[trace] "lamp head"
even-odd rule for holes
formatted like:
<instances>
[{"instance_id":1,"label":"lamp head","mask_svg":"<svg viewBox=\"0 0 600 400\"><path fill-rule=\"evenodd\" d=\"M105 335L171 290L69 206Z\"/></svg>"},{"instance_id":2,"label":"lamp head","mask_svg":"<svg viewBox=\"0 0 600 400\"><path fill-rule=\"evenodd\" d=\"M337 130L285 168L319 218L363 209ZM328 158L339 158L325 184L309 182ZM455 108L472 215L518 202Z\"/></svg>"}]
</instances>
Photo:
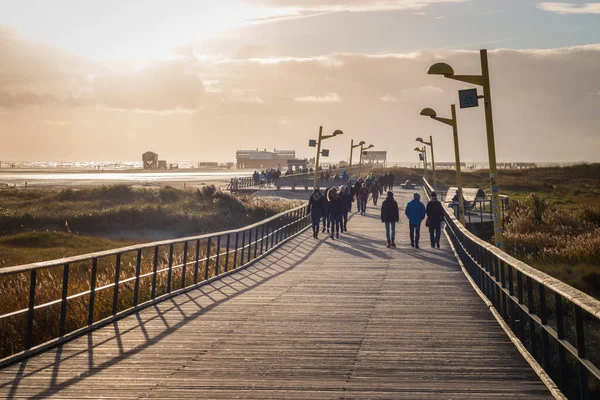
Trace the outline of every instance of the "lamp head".
<instances>
[{"instance_id":1,"label":"lamp head","mask_svg":"<svg viewBox=\"0 0 600 400\"><path fill-rule=\"evenodd\" d=\"M433 75L437 75L450 76L454 75L454 71L453 71L452 67L445 63L437 63L433 65L428 69L427 74Z\"/></svg>"},{"instance_id":2,"label":"lamp head","mask_svg":"<svg viewBox=\"0 0 600 400\"><path fill-rule=\"evenodd\" d=\"M417 140L416 141L423 143L423 139L419 137L415 139Z\"/></svg>"},{"instance_id":3,"label":"lamp head","mask_svg":"<svg viewBox=\"0 0 600 400\"><path fill-rule=\"evenodd\" d=\"M436 112L433 109L429 108L424 108L420 113L420 115L425 116L432 117L432 118L437 116Z\"/></svg>"},{"instance_id":4,"label":"lamp head","mask_svg":"<svg viewBox=\"0 0 600 400\"><path fill-rule=\"evenodd\" d=\"M344 133L340 130L335 130L333 133L334 136L341 135Z\"/></svg>"},{"instance_id":5,"label":"lamp head","mask_svg":"<svg viewBox=\"0 0 600 400\"><path fill-rule=\"evenodd\" d=\"M421 151L423 150L417 147L413 150L419 152L423 152Z\"/></svg>"},{"instance_id":6,"label":"lamp head","mask_svg":"<svg viewBox=\"0 0 600 400\"><path fill-rule=\"evenodd\" d=\"M358 144L362 146L366 144L366 142L364 141L362 141Z\"/></svg>"},{"instance_id":7,"label":"lamp head","mask_svg":"<svg viewBox=\"0 0 600 400\"><path fill-rule=\"evenodd\" d=\"M367 149L372 148L375 146L373 145L369 145L367 148Z\"/></svg>"}]
</instances>

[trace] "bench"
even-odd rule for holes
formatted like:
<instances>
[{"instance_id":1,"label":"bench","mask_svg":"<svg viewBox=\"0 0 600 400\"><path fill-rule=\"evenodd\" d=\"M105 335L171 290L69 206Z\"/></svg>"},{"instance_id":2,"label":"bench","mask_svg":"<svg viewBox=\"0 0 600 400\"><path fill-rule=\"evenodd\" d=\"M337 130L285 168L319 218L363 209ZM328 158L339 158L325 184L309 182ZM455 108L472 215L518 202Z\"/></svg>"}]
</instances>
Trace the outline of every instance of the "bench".
<instances>
[{"instance_id":1,"label":"bench","mask_svg":"<svg viewBox=\"0 0 600 400\"><path fill-rule=\"evenodd\" d=\"M416 185L409 180L406 180L403 184L399 185L404 189L414 189Z\"/></svg>"},{"instance_id":2,"label":"bench","mask_svg":"<svg viewBox=\"0 0 600 400\"><path fill-rule=\"evenodd\" d=\"M475 188L463 188L464 210L468 211L472 210L475 206L478 203L485 200L486 196L485 192L481 189ZM457 187L450 187L447 192L444 198L444 203L448 203L448 207L453 207L454 204L452 200L456 193L458 189Z\"/></svg>"}]
</instances>

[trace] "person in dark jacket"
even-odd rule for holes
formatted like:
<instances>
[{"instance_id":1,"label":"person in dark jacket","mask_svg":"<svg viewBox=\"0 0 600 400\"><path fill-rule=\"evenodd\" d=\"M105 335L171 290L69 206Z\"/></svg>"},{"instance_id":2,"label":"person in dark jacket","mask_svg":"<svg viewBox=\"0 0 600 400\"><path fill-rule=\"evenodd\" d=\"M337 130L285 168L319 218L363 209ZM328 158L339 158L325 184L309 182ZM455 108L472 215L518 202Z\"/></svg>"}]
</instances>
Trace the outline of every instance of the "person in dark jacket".
<instances>
[{"instance_id":1,"label":"person in dark jacket","mask_svg":"<svg viewBox=\"0 0 600 400\"><path fill-rule=\"evenodd\" d=\"M328 216L329 212L329 194L330 188L326 188L324 192L323 207L323 212L322 219L323 225L322 230L323 234L327 228L327 232L329 232L329 220Z\"/></svg>"},{"instance_id":2,"label":"person in dark jacket","mask_svg":"<svg viewBox=\"0 0 600 400\"><path fill-rule=\"evenodd\" d=\"M357 202L357 210L360 214L361 210L360 205L360 200L359 195L360 189L362 185L362 178L359 178L356 182L354 186L353 196L354 196Z\"/></svg>"},{"instance_id":3,"label":"person in dark jacket","mask_svg":"<svg viewBox=\"0 0 600 400\"><path fill-rule=\"evenodd\" d=\"M366 212L366 205L368 200L369 194L369 190L367 187L366 182L363 182L360 189L358 193L358 200L359 212L364 216Z\"/></svg>"},{"instance_id":4,"label":"person in dark jacket","mask_svg":"<svg viewBox=\"0 0 600 400\"><path fill-rule=\"evenodd\" d=\"M347 227L348 213L350 212L352 204L352 196L348 192L345 186L341 186L339 196L342 202L342 213L341 217L340 228L341 232L347 232Z\"/></svg>"},{"instance_id":5,"label":"person in dark jacket","mask_svg":"<svg viewBox=\"0 0 600 400\"><path fill-rule=\"evenodd\" d=\"M324 213L324 207L325 199L321 194L318 188L315 188L314 191L309 200L308 211L310 213L311 217L313 232L313 237L318 239L319 228L320 222Z\"/></svg>"},{"instance_id":6,"label":"person in dark jacket","mask_svg":"<svg viewBox=\"0 0 600 400\"><path fill-rule=\"evenodd\" d=\"M370 190L371 192L374 206L377 206L377 203L380 192L380 189L378 180L374 180Z\"/></svg>"},{"instance_id":7,"label":"person in dark jacket","mask_svg":"<svg viewBox=\"0 0 600 400\"><path fill-rule=\"evenodd\" d=\"M440 248L441 224L444 219L444 211L443 206L437 199L437 195L434 191L431 194L431 199L428 203L426 209L426 213L428 218L426 223L429 228L431 245L432 248Z\"/></svg>"},{"instance_id":8,"label":"person in dark jacket","mask_svg":"<svg viewBox=\"0 0 600 400\"><path fill-rule=\"evenodd\" d=\"M421 224L423 219L425 218L426 212L425 206L423 204L420 200L420 194L416 193L415 192L413 200L409 202L406 206L405 210L405 214L409 220L410 238L411 246L419 249L420 232Z\"/></svg>"},{"instance_id":9,"label":"person in dark jacket","mask_svg":"<svg viewBox=\"0 0 600 400\"><path fill-rule=\"evenodd\" d=\"M396 247L395 240L395 231L396 223L399 222L399 212L398 205L393 196L393 192L388 191L387 198L383 201L381 209L381 220L385 225L387 241L387 248L393 247L394 248Z\"/></svg>"},{"instance_id":10,"label":"person in dark jacket","mask_svg":"<svg viewBox=\"0 0 600 400\"><path fill-rule=\"evenodd\" d=\"M394 184L394 176L390 171L388 178L388 180L389 190L393 190Z\"/></svg>"},{"instance_id":11,"label":"person in dark jacket","mask_svg":"<svg viewBox=\"0 0 600 400\"><path fill-rule=\"evenodd\" d=\"M331 239L334 239L334 233L336 238L339 238L340 224L341 218L343 211L343 204L341 198L337 195L336 191L333 187L328 193L329 199L329 218L331 225Z\"/></svg>"}]
</instances>

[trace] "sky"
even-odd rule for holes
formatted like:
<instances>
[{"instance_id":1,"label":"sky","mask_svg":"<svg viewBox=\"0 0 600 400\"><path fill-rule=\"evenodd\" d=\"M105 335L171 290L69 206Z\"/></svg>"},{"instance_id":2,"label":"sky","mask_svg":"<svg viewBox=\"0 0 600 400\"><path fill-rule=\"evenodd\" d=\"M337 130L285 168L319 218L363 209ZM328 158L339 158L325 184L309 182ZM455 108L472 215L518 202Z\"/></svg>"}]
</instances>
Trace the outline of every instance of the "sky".
<instances>
[{"instance_id":1,"label":"sky","mask_svg":"<svg viewBox=\"0 0 600 400\"><path fill-rule=\"evenodd\" d=\"M348 160L351 139L375 145L374 150L387 150L390 161L416 161L415 138L433 136L437 161L453 161L452 135L449 127L418 115L423 107L433 107L440 116L449 117L451 103L458 103L458 90L474 86L426 74L427 68L437 62L448 62L458 74L480 74L479 49L489 50L497 160L559 162L600 161L600 2L581 1L555 2L516 0L189 0L155 1L0 0L0 160L25 161L138 160L147 149L158 153L161 159L195 161L234 161L236 149L295 149L300 157L315 156L307 141L317 137L320 125L326 134L340 128L345 134L325 142L333 161ZM487 161L484 107L457 110L462 160L468 162Z\"/></svg>"}]
</instances>

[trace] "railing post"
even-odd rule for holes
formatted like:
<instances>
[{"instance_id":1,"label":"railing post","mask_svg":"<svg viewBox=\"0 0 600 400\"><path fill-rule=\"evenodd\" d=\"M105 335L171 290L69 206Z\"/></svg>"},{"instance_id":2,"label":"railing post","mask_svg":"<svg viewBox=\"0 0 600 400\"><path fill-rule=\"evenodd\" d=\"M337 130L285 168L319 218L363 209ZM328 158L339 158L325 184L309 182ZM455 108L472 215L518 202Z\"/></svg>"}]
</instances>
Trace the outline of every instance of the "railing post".
<instances>
[{"instance_id":1,"label":"railing post","mask_svg":"<svg viewBox=\"0 0 600 400\"><path fill-rule=\"evenodd\" d=\"M112 312L113 315L116 315L117 311L119 287L120 273L121 255L120 253L116 255L114 285L113 297Z\"/></svg>"},{"instance_id":2,"label":"railing post","mask_svg":"<svg viewBox=\"0 0 600 400\"><path fill-rule=\"evenodd\" d=\"M167 289L167 293L171 293L172 275L173 260L174 246L172 242L169 247L168 266L168 276Z\"/></svg>"},{"instance_id":3,"label":"railing post","mask_svg":"<svg viewBox=\"0 0 600 400\"><path fill-rule=\"evenodd\" d=\"M525 313L523 309L519 306L519 331L521 342L525 344ZM523 306L524 302L523 285L522 279L522 275L521 271L517 271L517 289L519 305Z\"/></svg>"},{"instance_id":4,"label":"railing post","mask_svg":"<svg viewBox=\"0 0 600 400\"><path fill-rule=\"evenodd\" d=\"M184 243L184 252L183 259L182 272L182 276L181 289L185 288L187 269L187 261L188 247L188 243L186 240Z\"/></svg>"},{"instance_id":5,"label":"railing post","mask_svg":"<svg viewBox=\"0 0 600 400\"><path fill-rule=\"evenodd\" d=\"M138 249L136 261L135 279L134 294L134 307L138 305L139 289L139 284L141 269L142 249Z\"/></svg>"},{"instance_id":6,"label":"railing post","mask_svg":"<svg viewBox=\"0 0 600 400\"><path fill-rule=\"evenodd\" d=\"M212 237L209 237L207 243L206 259L205 266L204 276L204 280L208 280L209 276L210 257L211 249L211 241Z\"/></svg>"},{"instance_id":7,"label":"railing post","mask_svg":"<svg viewBox=\"0 0 600 400\"><path fill-rule=\"evenodd\" d=\"M225 272L228 272L229 263L230 243L230 233L227 234L226 247L226 255L225 264L224 268Z\"/></svg>"},{"instance_id":8,"label":"railing post","mask_svg":"<svg viewBox=\"0 0 600 400\"><path fill-rule=\"evenodd\" d=\"M242 241L241 245L240 262L240 266L244 264L244 255L245 237L245 231L242 231Z\"/></svg>"},{"instance_id":9,"label":"railing post","mask_svg":"<svg viewBox=\"0 0 600 400\"><path fill-rule=\"evenodd\" d=\"M269 247L269 233L270 223L267 223L266 226L265 247L265 252L268 251Z\"/></svg>"},{"instance_id":10,"label":"railing post","mask_svg":"<svg viewBox=\"0 0 600 400\"><path fill-rule=\"evenodd\" d=\"M92 263L91 277L90 288L90 296L88 310L88 325L92 325L94 318L95 295L97 280L97 258L93 258Z\"/></svg>"},{"instance_id":11,"label":"railing post","mask_svg":"<svg viewBox=\"0 0 600 400\"><path fill-rule=\"evenodd\" d=\"M511 327L512 331L516 333L517 329L516 321L517 321L515 304L514 303L514 290L513 273L513 269L512 265L508 264L507 266L508 270L508 279L510 299Z\"/></svg>"},{"instance_id":12,"label":"railing post","mask_svg":"<svg viewBox=\"0 0 600 400\"><path fill-rule=\"evenodd\" d=\"M557 336L559 341L558 346L559 358L560 380L560 391L568 397L569 391L569 366L567 362L565 349L562 342L565 338L564 319L564 312L562 298L560 294L554 292L556 310L557 328Z\"/></svg>"},{"instance_id":13,"label":"railing post","mask_svg":"<svg viewBox=\"0 0 600 400\"><path fill-rule=\"evenodd\" d=\"M531 351L530 351L534 358L537 358L537 353L535 329L535 322L532 316L535 312L535 308L533 290L533 281L531 277L527 276L526 279L528 305L529 316L528 320L530 333ZM540 307L542 299L540 296ZM545 323L543 320L542 322L544 325ZM542 333L544 330L542 326ZM546 361L543 362L546 363Z\"/></svg>"},{"instance_id":14,"label":"railing post","mask_svg":"<svg viewBox=\"0 0 600 400\"><path fill-rule=\"evenodd\" d=\"M540 310L540 316L542 324L541 330L542 336L542 351L544 362L544 366L546 370L549 370L551 366L550 352L549 341L549 336L547 330L543 328L548 324L548 321L546 299L545 287L542 283L538 285L539 290Z\"/></svg>"},{"instance_id":15,"label":"railing post","mask_svg":"<svg viewBox=\"0 0 600 400\"><path fill-rule=\"evenodd\" d=\"M159 247L155 245L154 249L153 264L153 274L152 281L151 298L155 300L156 294L157 277L158 263L158 255Z\"/></svg>"},{"instance_id":16,"label":"railing post","mask_svg":"<svg viewBox=\"0 0 600 400\"><path fill-rule=\"evenodd\" d=\"M67 308L68 287L69 283L69 271L70 267L68 263L63 265L63 279L62 286L61 309L59 330L59 336L64 336L65 332L65 327Z\"/></svg>"},{"instance_id":17,"label":"railing post","mask_svg":"<svg viewBox=\"0 0 600 400\"><path fill-rule=\"evenodd\" d=\"M26 349L30 349L32 347L33 327L34 321L34 317L35 297L36 291L37 269L32 269L30 275L30 287L29 300L27 320L27 327L25 345Z\"/></svg>"},{"instance_id":18,"label":"railing post","mask_svg":"<svg viewBox=\"0 0 600 400\"><path fill-rule=\"evenodd\" d=\"M197 284L198 282L199 261L200 253L200 239L197 239L196 242L195 260L194 269L194 284Z\"/></svg>"},{"instance_id":19,"label":"railing post","mask_svg":"<svg viewBox=\"0 0 600 400\"><path fill-rule=\"evenodd\" d=\"M235 241L235 248L233 262L233 269L237 268L237 260L239 241L239 232L236 232Z\"/></svg>"},{"instance_id":20,"label":"railing post","mask_svg":"<svg viewBox=\"0 0 600 400\"><path fill-rule=\"evenodd\" d=\"M261 227L261 239L260 248L260 252L261 256L263 254L264 240L265 228L265 224L262 224Z\"/></svg>"},{"instance_id":21,"label":"railing post","mask_svg":"<svg viewBox=\"0 0 600 400\"><path fill-rule=\"evenodd\" d=\"M220 234L217 238L217 244L215 262L215 276L218 276L220 272L219 270L220 254L221 240L221 236Z\"/></svg>"},{"instance_id":22,"label":"railing post","mask_svg":"<svg viewBox=\"0 0 600 400\"><path fill-rule=\"evenodd\" d=\"M258 244L259 230L259 226L257 226L255 230L254 241L254 254L253 258L256 258L257 256Z\"/></svg>"},{"instance_id":23,"label":"railing post","mask_svg":"<svg viewBox=\"0 0 600 400\"><path fill-rule=\"evenodd\" d=\"M575 320L577 344L577 349L579 360L578 359L579 371L579 379L581 398L583 400L589 399L588 376L588 371L580 360L586 358L585 338L583 312L580 306L574 303L575 315Z\"/></svg>"},{"instance_id":24,"label":"railing post","mask_svg":"<svg viewBox=\"0 0 600 400\"><path fill-rule=\"evenodd\" d=\"M251 259L252 243L252 231L250 228L248 231L249 238L248 239L248 244L247 259L247 263L249 263Z\"/></svg>"}]
</instances>

